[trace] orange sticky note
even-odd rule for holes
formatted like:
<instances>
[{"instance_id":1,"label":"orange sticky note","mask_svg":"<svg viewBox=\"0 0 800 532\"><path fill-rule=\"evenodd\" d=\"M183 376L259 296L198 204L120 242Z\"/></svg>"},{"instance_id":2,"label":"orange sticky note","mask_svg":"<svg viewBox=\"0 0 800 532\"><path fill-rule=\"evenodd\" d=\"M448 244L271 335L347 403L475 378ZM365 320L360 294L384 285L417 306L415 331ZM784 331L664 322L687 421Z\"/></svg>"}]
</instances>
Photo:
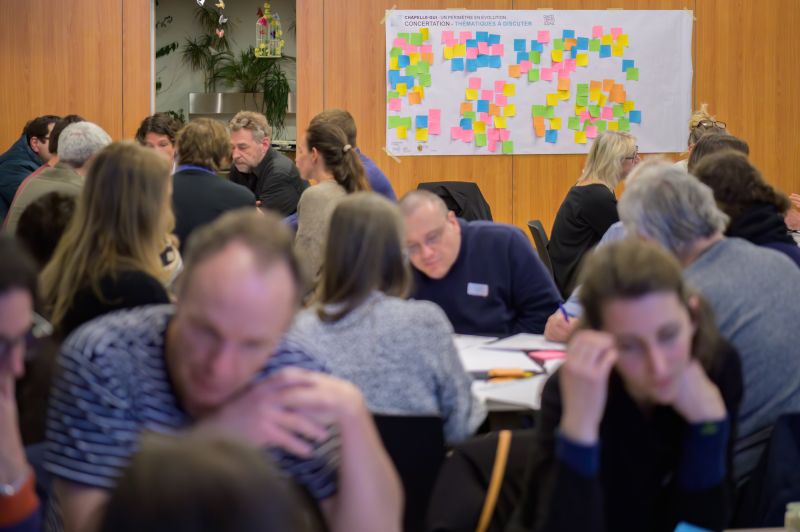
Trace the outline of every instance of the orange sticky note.
<instances>
[{"instance_id":1,"label":"orange sticky note","mask_svg":"<svg viewBox=\"0 0 800 532\"><path fill-rule=\"evenodd\" d=\"M404 126L398 126L396 129L396 135L397 139L407 139L407 128Z\"/></svg>"},{"instance_id":2,"label":"orange sticky note","mask_svg":"<svg viewBox=\"0 0 800 532\"><path fill-rule=\"evenodd\" d=\"M615 84L615 81L612 79L605 79L603 82L603 91L608 92L610 92Z\"/></svg>"},{"instance_id":3,"label":"orange sticky note","mask_svg":"<svg viewBox=\"0 0 800 532\"><path fill-rule=\"evenodd\" d=\"M427 142L428 140L428 129L426 128L420 128L415 130L415 140L421 142Z\"/></svg>"},{"instance_id":4,"label":"orange sticky note","mask_svg":"<svg viewBox=\"0 0 800 532\"><path fill-rule=\"evenodd\" d=\"M515 96L516 92L516 85L510 83L506 83L503 88L503 95L507 97L511 97Z\"/></svg>"},{"instance_id":5,"label":"orange sticky note","mask_svg":"<svg viewBox=\"0 0 800 532\"><path fill-rule=\"evenodd\" d=\"M434 61L434 54L431 52L427 52L429 53L425 53L421 54L422 60L428 63L429 65L433 65Z\"/></svg>"},{"instance_id":6,"label":"orange sticky note","mask_svg":"<svg viewBox=\"0 0 800 532\"><path fill-rule=\"evenodd\" d=\"M512 117L516 115L516 109L515 104L508 104L504 107L503 111L503 115L507 117Z\"/></svg>"},{"instance_id":7,"label":"orange sticky note","mask_svg":"<svg viewBox=\"0 0 800 532\"><path fill-rule=\"evenodd\" d=\"M515 78L519 78L520 76L520 65L515 64L513 65L509 65L508 68L508 73L509 77Z\"/></svg>"},{"instance_id":8,"label":"orange sticky note","mask_svg":"<svg viewBox=\"0 0 800 532\"><path fill-rule=\"evenodd\" d=\"M584 53L578 53L576 57L576 65L579 66L584 67L588 66L588 54Z\"/></svg>"},{"instance_id":9,"label":"orange sticky note","mask_svg":"<svg viewBox=\"0 0 800 532\"><path fill-rule=\"evenodd\" d=\"M568 91L570 87L570 78L567 78L559 77L558 81L557 88L560 91L566 90Z\"/></svg>"},{"instance_id":10,"label":"orange sticky note","mask_svg":"<svg viewBox=\"0 0 800 532\"><path fill-rule=\"evenodd\" d=\"M499 116L501 113L501 108L498 106L494 104L490 104L489 107L489 113L487 113L491 116Z\"/></svg>"},{"instance_id":11,"label":"orange sticky note","mask_svg":"<svg viewBox=\"0 0 800 532\"><path fill-rule=\"evenodd\" d=\"M473 104L470 102L462 102L460 108L460 114L463 115L468 112L472 112L473 110Z\"/></svg>"},{"instance_id":12,"label":"orange sticky note","mask_svg":"<svg viewBox=\"0 0 800 532\"><path fill-rule=\"evenodd\" d=\"M561 50L552 50L551 53L551 58L552 62L562 62L563 60L563 51Z\"/></svg>"},{"instance_id":13,"label":"orange sticky note","mask_svg":"<svg viewBox=\"0 0 800 532\"><path fill-rule=\"evenodd\" d=\"M421 104L422 98L419 92L409 92L408 95L409 104L413 105L417 104Z\"/></svg>"},{"instance_id":14,"label":"orange sticky note","mask_svg":"<svg viewBox=\"0 0 800 532\"><path fill-rule=\"evenodd\" d=\"M545 137L545 130L544 117L540 116L536 116L534 119L534 125L535 135L538 137Z\"/></svg>"},{"instance_id":15,"label":"orange sticky note","mask_svg":"<svg viewBox=\"0 0 800 532\"><path fill-rule=\"evenodd\" d=\"M552 118L554 119L550 119L550 123L549 123L551 131L552 130L560 130L562 126L562 119L560 118Z\"/></svg>"},{"instance_id":16,"label":"orange sticky note","mask_svg":"<svg viewBox=\"0 0 800 532\"><path fill-rule=\"evenodd\" d=\"M602 84L600 81L596 81L592 80L594 81L590 81L590 92L593 91L600 91L602 88Z\"/></svg>"},{"instance_id":17,"label":"orange sticky note","mask_svg":"<svg viewBox=\"0 0 800 532\"><path fill-rule=\"evenodd\" d=\"M583 131L576 131L574 137L575 142L579 144L586 144L586 133Z\"/></svg>"},{"instance_id":18,"label":"orange sticky note","mask_svg":"<svg viewBox=\"0 0 800 532\"><path fill-rule=\"evenodd\" d=\"M634 110L635 106L634 101L627 100L623 105L623 110L626 114L627 113L632 110Z\"/></svg>"},{"instance_id":19,"label":"orange sticky note","mask_svg":"<svg viewBox=\"0 0 800 532\"><path fill-rule=\"evenodd\" d=\"M626 94L623 85L619 84L615 84L612 89L611 94L611 101L618 103L624 103L626 99Z\"/></svg>"},{"instance_id":20,"label":"orange sticky note","mask_svg":"<svg viewBox=\"0 0 800 532\"><path fill-rule=\"evenodd\" d=\"M559 101L559 95L557 94L547 94L547 105L550 106L557 106Z\"/></svg>"},{"instance_id":21,"label":"orange sticky note","mask_svg":"<svg viewBox=\"0 0 800 532\"><path fill-rule=\"evenodd\" d=\"M618 122L614 121L612 122L608 122L607 125L607 129L611 131L618 131Z\"/></svg>"},{"instance_id":22,"label":"orange sticky note","mask_svg":"<svg viewBox=\"0 0 800 532\"><path fill-rule=\"evenodd\" d=\"M568 100L570 97L570 91L568 90L559 90L558 92L558 96L559 100L564 101Z\"/></svg>"},{"instance_id":23,"label":"orange sticky note","mask_svg":"<svg viewBox=\"0 0 800 532\"><path fill-rule=\"evenodd\" d=\"M563 42L565 51L570 51L573 46L576 46L577 43L577 39L573 38L568 38L563 40L565 41Z\"/></svg>"}]
</instances>

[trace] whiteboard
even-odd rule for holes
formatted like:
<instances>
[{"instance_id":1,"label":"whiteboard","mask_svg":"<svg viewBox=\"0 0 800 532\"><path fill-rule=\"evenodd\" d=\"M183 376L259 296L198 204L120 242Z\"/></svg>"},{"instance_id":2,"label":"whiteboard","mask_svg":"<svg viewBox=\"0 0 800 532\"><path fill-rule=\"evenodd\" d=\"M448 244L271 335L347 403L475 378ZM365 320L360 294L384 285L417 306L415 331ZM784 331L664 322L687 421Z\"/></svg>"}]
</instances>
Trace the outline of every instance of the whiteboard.
<instances>
[{"instance_id":1,"label":"whiteboard","mask_svg":"<svg viewBox=\"0 0 800 532\"><path fill-rule=\"evenodd\" d=\"M391 10L386 16L386 148L395 156L535 154L563 154L586 153L593 139L604 130L628 131L636 137L640 152L685 152L691 111L693 12L686 10L538 10L534 11L414 10Z\"/></svg>"}]
</instances>

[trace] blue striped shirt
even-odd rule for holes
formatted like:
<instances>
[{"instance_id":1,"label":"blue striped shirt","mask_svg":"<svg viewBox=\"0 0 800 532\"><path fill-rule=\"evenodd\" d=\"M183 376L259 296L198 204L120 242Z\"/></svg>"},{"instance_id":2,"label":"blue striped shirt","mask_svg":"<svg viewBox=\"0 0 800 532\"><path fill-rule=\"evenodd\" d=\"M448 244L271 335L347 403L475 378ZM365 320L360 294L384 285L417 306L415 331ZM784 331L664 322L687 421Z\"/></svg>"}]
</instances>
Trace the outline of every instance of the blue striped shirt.
<instances>
[{"instance_id":1,"label":"blue striped shirt","mask_svg":"<svg viewBox=\"0 0 800 532\"><path fill-rule=\"evenodd\" d=\"M47 420L47 450L45 454L45 469L59 478L97 488L112 489L137 448L141 432L174 433L190 427L194 421L181 407L168 375L164 353L167 326L174 313L173 305L154 305L112 313L84 325L67 338L60 353L59 370L52 389ZM269 453L283 472L303 485L314 498L321 500L335 494L339 438L334 437L318 446L312 458L304 459L276 449L270 449ZM297 349L284 345L268 361L258 378L262 378L289 366L324 372L323 366Z\"/></svg>"}]
</instances>

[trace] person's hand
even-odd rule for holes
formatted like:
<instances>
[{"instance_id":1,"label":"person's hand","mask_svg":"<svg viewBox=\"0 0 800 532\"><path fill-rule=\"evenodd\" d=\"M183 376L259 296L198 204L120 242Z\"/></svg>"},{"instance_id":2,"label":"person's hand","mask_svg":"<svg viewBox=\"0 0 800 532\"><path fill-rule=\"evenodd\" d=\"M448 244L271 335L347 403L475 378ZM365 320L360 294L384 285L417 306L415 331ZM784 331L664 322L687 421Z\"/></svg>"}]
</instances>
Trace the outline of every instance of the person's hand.
<instances>
[{"instance_id":1,"label":"person's hand","mask_svg":"<svg viewBox=\"0 0 800 532\"><path fill-rule=\"evenodd\" d=\"M18 426L18 418L17 405L15 397L15 377L10 368L9 357L0 357L0 483L5 484L17 482L28 474L28 467Z\"/></svg>"},{"instance_id":2,"label":"person's hand","mask_svg":"<svg viewBox=\"0 0 800 532\"><path fill-rule=\"evenodd\" d=\"M547 320L544 331L545 340L556 342L566 342L569 338L577 324L578 320L574 318L567 321L560 309L558 309Z\"/></svg>"},{"instance_id":3,"label":"person's hand","mask_svg":"<svg viewBox=\"0 0 800 532\"><path fill-rule=\"evenodd\" d=\"M276 375L286 384L290 386L281 395L281 399L286 408L303 413L318 422L327 425L335 424L339 426L345 425L351 420L369 415L361 392L350 382L322 373L296 368L287 368Z\"/></svg>"},{"instance_id":4,"label":"person's hand","mask_svg":"<svg viewBox=\"0 0 800 532\"><path fill-rule=\"evenodd\" d=\"M726 416L726 408L719 389L708 377L700 364L696 359L691 359L680 377L678 392L672 406L680 415L690 423L697 423L723 420Z\"/></svg>"},{"instance_id":5,"label":"person's hand","mask_svg":"<svg viewBox=\"0 0 800 532\"><path fill-rule=\"evenodd\" d=\"M800 209L800 194L796 193L792 193L791 195L790 193L789 199L796 209Z\"/></svg>"},{"instance_id":6,"label":"person's hand","mask_svg":"<svg viewBox=\"0 0 800 532\"><path fill-rule=\"evenodd\" d=\"M800 211L794 209L790 209L786 214L784 219L786 224L787 228L794 231L800 231Z\"/></svg>"},{"instance_id":7,"label":"person's hand","mask_svg":"<svg viewBox=\"0 0 800 532\"><path fill-rule=\"evenodd\" d=\"M574 334L568 345L566 360L559 371L563 410L560 429L565 436L576 442L589 445L597 443L599 429L606 403L609 374L618 357L614 336L603 332L590 330L582 330Z\"/></svg>"}]
</instances>

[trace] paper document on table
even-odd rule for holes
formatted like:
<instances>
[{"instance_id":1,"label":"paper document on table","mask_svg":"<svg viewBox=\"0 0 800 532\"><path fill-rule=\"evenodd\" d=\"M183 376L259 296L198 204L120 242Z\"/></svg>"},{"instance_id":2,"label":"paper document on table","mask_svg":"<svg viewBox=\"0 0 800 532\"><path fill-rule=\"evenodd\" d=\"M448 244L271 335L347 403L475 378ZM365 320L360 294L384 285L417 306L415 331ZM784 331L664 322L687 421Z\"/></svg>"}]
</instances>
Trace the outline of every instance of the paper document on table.
<instances>
[{"instance_id":1,"label":"paper document on table","mask_svg":"<svg viewBox=\"0 0 800 532\"><path fill-rule=\"evenodd\" d=\"M519 406L538 411L541 405L541 395L548 376L542 375L531 378L508 381L499 383L477 382L473 384L473 393L487 403L487 407L492 411L492 403L498 403Z\"/></svg>"},{"instance_id":2,"label":"paper document on table","mask_svg":"<svg viewBox=\"0 0 800 532\"><path fill-rule=\"evenodd\" d=\"M459 354L462 364L467 372L476 371L487 371L491 369L519 369L531 371L541 371L541 367L532 360L523 352L519 351L497 350L488 349L481 346L464 349L459 349Z\"/></svg>"},{"instance_id":3,"label":"paper document on table","mask_svg":"<svg viewBox=\"0 0 800 532\"><path fill-rule=\"evenodd\" d=\"M454 334L453 337L456 347L460 350L478 346L497 340L497 337L493 337L461 334Z\"/></svg>"},{"instance_id":4,"label":"paper document on table","mask_svg":"<svg viewBox=\"0 0 800 532\"><path fill-rule=\"evenodd\" d=\"M566 344L547 341L543 335L524 333L520 333L489 344L486 347L493 349L515 350L524 351L549 350L560 350L562 351L566 349Z\"/></svg>"}]
</instances>

